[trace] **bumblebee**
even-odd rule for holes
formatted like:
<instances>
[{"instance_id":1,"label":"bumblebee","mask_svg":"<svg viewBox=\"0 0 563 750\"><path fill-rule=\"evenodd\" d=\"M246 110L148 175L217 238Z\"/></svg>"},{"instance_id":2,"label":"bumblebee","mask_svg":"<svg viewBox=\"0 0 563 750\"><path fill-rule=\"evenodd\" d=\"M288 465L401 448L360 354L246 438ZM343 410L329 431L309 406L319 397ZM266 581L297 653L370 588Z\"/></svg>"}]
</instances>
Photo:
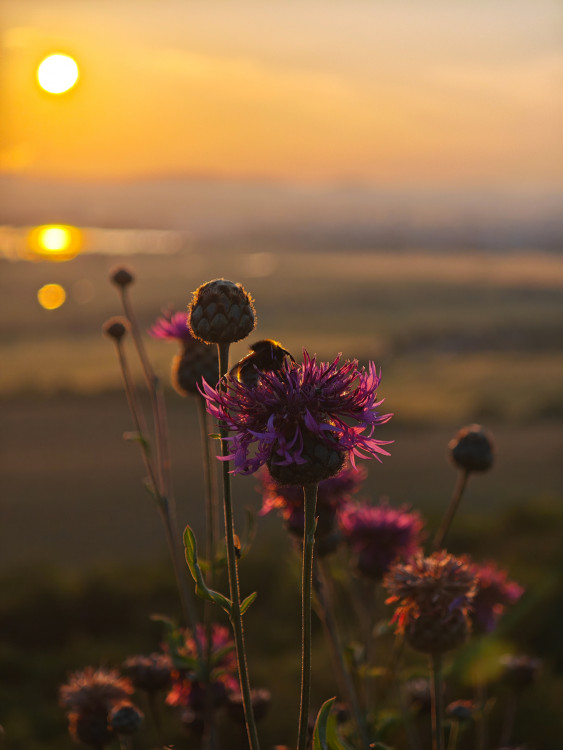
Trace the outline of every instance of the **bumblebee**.
<instances>
[{"instance_id":1,"label":"bumblebee","mask_svg":"<svg viewBox=\"0 0 563 750\"><path fill-rule=\"evenodd\" d=\"M255 386L259 383L260 372L277 372L281 370L288 357L293 363L295 361L294 357L278 342L269 339L265 339L256 342L250 346L250 352L244 357L230 370L229 374L245 385L250 386Z\"/></svg>"}]
</instances>

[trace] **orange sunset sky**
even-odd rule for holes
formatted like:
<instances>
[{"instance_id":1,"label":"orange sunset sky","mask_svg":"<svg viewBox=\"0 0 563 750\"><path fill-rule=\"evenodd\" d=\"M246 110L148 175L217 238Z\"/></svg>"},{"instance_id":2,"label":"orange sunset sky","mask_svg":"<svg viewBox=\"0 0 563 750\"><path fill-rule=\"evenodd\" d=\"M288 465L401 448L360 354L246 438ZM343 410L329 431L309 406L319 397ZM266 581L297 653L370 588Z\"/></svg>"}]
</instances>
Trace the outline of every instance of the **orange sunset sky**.
<instances>
[{"instance_id":1,"label":"orange sunset sky","mask_svg":"<svg viewBox=\"0 0 563 750\"><path fill-rule=\"evenodd\" d=\"M347 180L385 185L438 185L560 188L563 182L562 138L563 128L563 4L555 0L323 0L206 0L4 0L1 21L1 75L0 172L34 176L59 176L67 178L123 178L168 174L269 177L296 180L330 181ZM40 91L35 78L37 64L50 52L67 52L78 61L81 77L75 89L58 97Z\"/></svg>"}]
</instances>

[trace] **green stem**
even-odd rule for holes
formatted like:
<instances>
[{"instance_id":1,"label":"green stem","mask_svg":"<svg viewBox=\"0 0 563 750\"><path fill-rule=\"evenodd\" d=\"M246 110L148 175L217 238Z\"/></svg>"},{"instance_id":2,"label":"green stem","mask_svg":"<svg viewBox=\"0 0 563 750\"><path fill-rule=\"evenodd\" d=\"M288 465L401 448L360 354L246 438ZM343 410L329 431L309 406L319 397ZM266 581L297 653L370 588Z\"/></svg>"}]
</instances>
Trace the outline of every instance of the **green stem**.
<instances>
[{"instance_id":1,"label":"green stem","mask_svg":"<svg viewBox=\"0 0 563 750\"><path fill-rule=\"evenodd\" d=\"M302 667L301 690L298 736L297 750L306 750L308 738L308 725L311 684L311 651L312 633L311 624L312 580L314 543L316 524L316 507L318 483L304 484L304 506L305 512L303 546L302 583Z\"/></svg>"},{"instance_id":2,"label":"green stem","mask_svg":"<svg viewBox=\"0 0 563 750\"><path fill-rule=\"evenodd\" d=\"M447 750L456 750L459 736L459 721L453 720L452 722L449 735L448 742Z\"/></svg>"},{"instance_id":3,"label":"green stem","mask_svg":"<svg viewBox=\"0 0 563 750\"><path fill-rule=\"evenodd\" d=\"M443 720L444 716L443 697L442 654L433 654L431 657L431 666L432 680L431 684L432 712L432 728L433 750L444 750L443 731Z\"/></svg>"},{"instance_id":4,"label":"green stem","mask_svg":"<svg viewBox=\"0 0 563 750\"><path fill-rule=\"evenodd\" d=\"M363 748L369 748L369 741L364 718L360 710L356 689L345 660L341 641L334 615L334 609L327 582L328 576L326 563L322 559L314 562L313 584L320 610L320 618L324 627L335 667L338 673L343 693L347 699L353 715L359 737Z\"/></svg>"},{"instance_id":5,"label":"green stem","mask_svg":"<svg viewBox=\"0 0 563 750\"><path fill-rule=\"evenodd\" d=\"M465 469L461 469L458 473L457 479L453 494L448 508L441 525L433 540L433 549L438 549L443 547L447 533L450 527L459 505L466 487L469 476L469 472Z\"/></svg>"},{"instance_id":6,"label":"green stem","mask_svg":"<svg viewBox=\"0 0 563 750\"><path fill-rule=\"evenodd\" d=\"M232 604L230 617L234 635L241 690L250 750L259 750L259 743L252 705L251 693L244 640L243 623L240 608L240 591L237 560L234 537L234 524L229 467L230 461L222 461L224 513L229 587ZM220 378L228 372L228 361L229 343L218 344L219 360L219 374ZM228 455L227 431L224 425L219 423L222 457Z\"/></svg>"}]
</instances>

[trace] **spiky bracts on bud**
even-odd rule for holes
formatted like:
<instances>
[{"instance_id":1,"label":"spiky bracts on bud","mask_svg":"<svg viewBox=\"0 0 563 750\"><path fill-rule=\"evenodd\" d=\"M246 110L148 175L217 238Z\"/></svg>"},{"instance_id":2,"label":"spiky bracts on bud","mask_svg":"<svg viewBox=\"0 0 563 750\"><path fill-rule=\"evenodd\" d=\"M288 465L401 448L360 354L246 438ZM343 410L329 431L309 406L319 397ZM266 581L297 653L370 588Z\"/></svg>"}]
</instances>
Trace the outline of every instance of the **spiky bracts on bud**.
<instances>
[{"instance_id":1,"label":"spiky bracts on bud","mask_svg":"<svg viewBox=\"0 0 563 750\"><path fill-rule=\"evenodd\" d=\"M359 573L372 579L379 580L386 574L392 564L398 560L407 560L419 551L422 531L424 523L420 515L404 506L393 508L385 501L376 506L364 504L347 504L340 512L339 521L344 537L354 554L356 567Z\"/></svg>"},{"instance_id":2,"label":"spiky bracts on bud","mask_svg":"<svg viewBox=\"0 0 563 750\"><path fill-rule=\"evenodd\" d=\"M207 343L233 343L242 339L249 335L256 325L256 314L252 298L246 291L242 285L225 279L217 279L201 285L193 294L193 298L188 308L189 327L195 338Z\"/></svg>"},{"instance_id":3,"label":"spiky bracts on bud","mask_svg":"<svg viewBox=\"0 0 563 750\"><path fill-rule=\"evenodd\" d=\"M102 329L103 333L117 342L121 340L127 333L130 329L130 325L126 318L117 316L109 319L103 324Z\"/></svg>"},{"instance_id":4,"label":"spiky bracts on bud","mask_svg":"<svg viewBox=\"0 0 563 750\"><path fill-rule=\"evenodd\" d=\"M195 339L189 330L187 313L166 311L147 332L154 338L176 340L181 345L180 353L173 358L171 372L172 385L180 395L200 395L200 388L203 380L212 383L217 383L219 376L217 347Z\"/></svg>"},{"instance_id":5,"label":"spiky bracts on bud","mask_svg":"<svg viewBox=\"0 0 563 750\"><path fill-rule=\"evenodd\" d=\"M474 424L462 428L448 444L451 460L458 467L468 472L482 472L491 468L494 458L494 446L491 434L479 425Z\"/></svg>"},{"instance_id":6,"label":"spiky bracts on bud","mask_svg":"<svg viewBox=\"0 0 563 750\"><path fill-rule=\"evenodd\" d=\"M491 632L496 625L506 606L517 602L524 592L523 588L515 582L508 579L507 572L498 568L492 561L481 565L475 563L470 567L477 579L478 585L476 594L473 600L470 615L473 632L482 634Z\"/></svg>"},{"instance_id":7,"label":"spiky bracts on bud","mask_svg":"<svg viewBox=\"0 0 563 750\"><path fill-rule=\"evenodd\" d=\"M390 443L372 438L375 426L388 422L392 414L380 415L377 410L383 401L376 400L380 378L372 361L367 368L359 368L357 359L340 365L340 356L331 363L319 363L305 351L302 365L287 360L279 371L262 373L259 384L249 387L230 374L221 380L221 387L215 389L204 382L203 392L207 400L207 409L233 434L226 439L230 442L231 452L225 459L234 459L234 473L251 474L267 463L271 474L281 484L299 484L317 482L337 474L347 456L355 467L355 457L379 459L379 455L390 455L382 446Z\"/></svg>"},{"instance_id":8,"label":"spiky bracts on bud","mask_svg":"<svg viewBox=\"0 0 563 750\"><path fill-rule=\"evenodd\" d=\"M407 641L414 649L433 654L439 654L461 645L469 634L469 609L477 589L477 580L470 567L468 560L464 557L455 557L442 550L427 557L417 554L410 563L393 565L382 582L391 595L386 602L395 605L395 613L392 621L396 623L398 632L404 633Z\"/></svg>"},{"instance_id":9,"label":"spiky bracts on bud","mask_svg":"<svg viewBox=\"0 0 563 750\"><path fill-rule=\"evenodd\" d=\"M113 283L123 288L131 284L134 280L134 276L131 270L126 267L117 267L110 272L110 278Z\"/></svg>"}]
</instances>

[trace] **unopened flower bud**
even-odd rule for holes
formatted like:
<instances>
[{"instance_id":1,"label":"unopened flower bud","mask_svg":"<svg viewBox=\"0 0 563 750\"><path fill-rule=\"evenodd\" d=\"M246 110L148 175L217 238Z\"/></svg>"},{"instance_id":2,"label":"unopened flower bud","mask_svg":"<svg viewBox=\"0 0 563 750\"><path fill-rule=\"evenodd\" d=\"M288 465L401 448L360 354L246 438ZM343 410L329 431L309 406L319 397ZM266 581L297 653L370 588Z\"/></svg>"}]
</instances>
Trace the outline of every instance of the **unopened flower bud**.
<instances>
[{"instance_id":1,"label":"unopened flower bud","mask_svg":"<svg viewBox=\"0 0 563 750\"><path fill-rule=\"evenodd\" d=\"M130 270L125 267L116 267L110 274L110 278L112 282L118 286L122 287L126 287L134 281L134 276Z\"/></svg>"},{"instance_id":2,"label":"unopened flower bud","mask_svg":"<svg viewBox=\"0 0 563 750\"><path fill-rule=\"evenodd\" d=\"M129 325L126 318L114 317L109 319L103 324L102 329L103 333L109 337L117 341L121 340L125 336L129 329Z\"/></svg>"},{"instance_id":3,"label":"unopened flower bud","mask_svg":"<svg viewBox=\"0 0 563 750\"><path fill-rule=\"evenodd\" d=\"M108 718L108 725L118 734L128 735L134 733L139 729L144 717L143 713L133 704L129 702L123 702L113 707Z\"/></svg>"},{"instance_id":4,"label":"unopened flower bud","mask_svg":"<svg viewBox=\"0 0 563 750\"><path fill-rule=\"evenodd\" d=\"M446 709L446 714L451 718L459 722L468 722L473 718L476 708L473 702L469 700L458 700L449 704Z\"/></svg>"},{"instance_id":5,"label":"unopened flower bud","mask_svg":"<svg viewBox=\"0 0 563 750\"><path fill-rule=\"evenodd\" d=\"M477 424L463 427L448 444L451 458L455 465L468 472L481 472L490 469L493 463L493 441L490 433Z\"/></svg>"},{"instance_id":6,"label":"unopened flower bud","mask_svg":"<svg viewBox=\"0 0 563 750\"><path fill-rule=\"evenodd\" d=\"M188 310L189 327L194 337L207 343L232 343L247 337L256 325L256 316L252 298L240 284L223 279L218 279L201 285L194 293L192 301Z\"/></svg>"},{"instance_id":7,"label":"unopened flower bud","mask_svg":"<svg viewBox=\"0 0 563 750\"><path fill-rule=\"evenodd\" d=\"M507 655L501 658L501 662L504 668L504 680L516 689L522 689L531 685L535 679L542 663L540 659L535 658L524 655Z\"/></svg>"}]
</instances>

